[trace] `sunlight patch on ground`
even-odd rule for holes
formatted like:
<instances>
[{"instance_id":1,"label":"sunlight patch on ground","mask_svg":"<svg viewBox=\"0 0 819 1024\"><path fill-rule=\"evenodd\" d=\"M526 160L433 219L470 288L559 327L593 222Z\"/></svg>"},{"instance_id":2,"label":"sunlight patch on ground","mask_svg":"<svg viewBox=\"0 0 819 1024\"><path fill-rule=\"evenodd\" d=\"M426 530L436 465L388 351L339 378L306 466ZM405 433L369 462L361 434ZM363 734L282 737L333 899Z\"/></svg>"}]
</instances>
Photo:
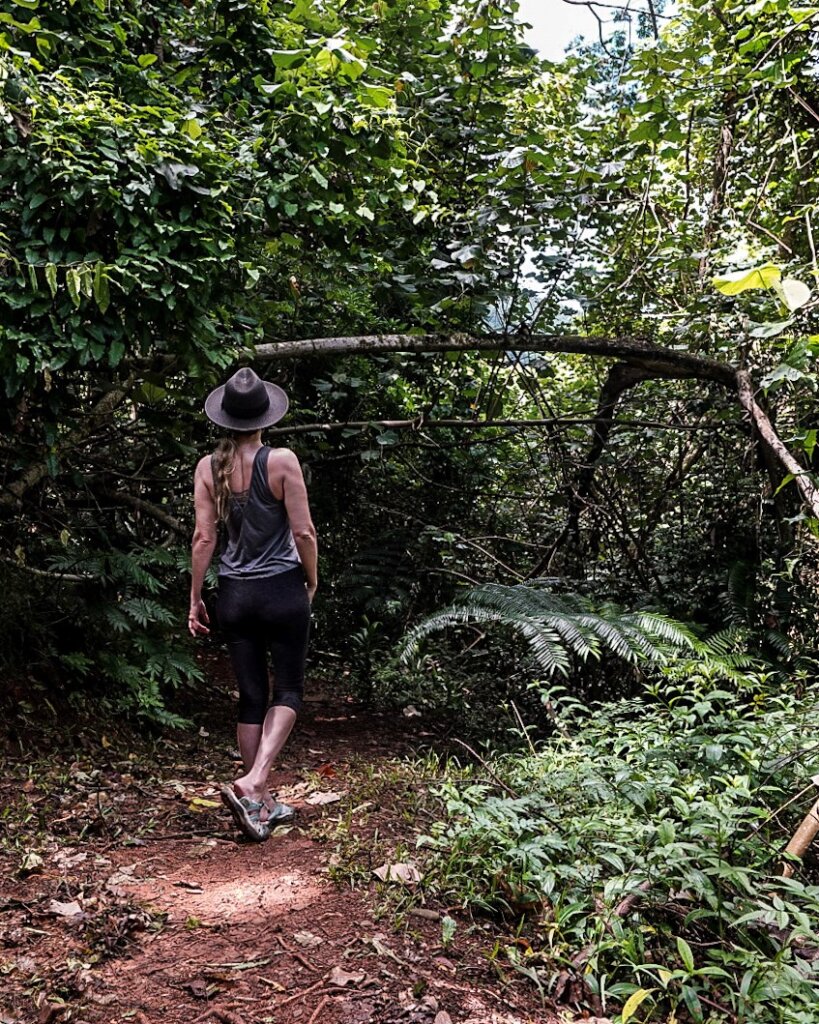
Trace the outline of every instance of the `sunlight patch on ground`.
<instances>
[{"instance_id":1,"label":"sunlight patch on ground","mask_svg":"<svg viewBox=\"0 0 819 1024\"><path fill-rule=\"evenodd\" d=\"M219 880L204 879L196 883L183 879L147 878L129 888L129 892L137 899L157 909L171 913L176 921L194 918L205 924L212 925L239 918L246 922L253 917L255 912L264 917L307 907L318 898L322 890L316 879L297 871L292 871L282 874L272 870L259 873L252 878L244 877Z\"/></svg>"}]
</instances>

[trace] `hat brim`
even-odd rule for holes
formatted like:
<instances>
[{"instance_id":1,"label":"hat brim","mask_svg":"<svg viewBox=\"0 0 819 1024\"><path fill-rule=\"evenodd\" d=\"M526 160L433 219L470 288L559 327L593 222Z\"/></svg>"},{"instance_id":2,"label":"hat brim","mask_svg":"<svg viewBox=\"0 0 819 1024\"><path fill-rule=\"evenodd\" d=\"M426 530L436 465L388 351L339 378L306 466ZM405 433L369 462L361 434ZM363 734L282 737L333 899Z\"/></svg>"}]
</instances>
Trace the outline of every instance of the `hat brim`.
<instances>
[{"instance_id":1,"label":"hat brim","mask_svg":"<svg viewBox=\"0 0 819 1024\"><path fill-rule=\"evenodd\" d=\"M282 388L270 382L262 381L267 391L270 404L267 410L261 415L249 418L244 418L230 415L223 410L222 403L225 386L219 386L208 395L205 401L205 414L215 424L224 428L239 431L254 431L268 427L282 419L288 410L289 400Z\"/></svg>"}]
</instances>

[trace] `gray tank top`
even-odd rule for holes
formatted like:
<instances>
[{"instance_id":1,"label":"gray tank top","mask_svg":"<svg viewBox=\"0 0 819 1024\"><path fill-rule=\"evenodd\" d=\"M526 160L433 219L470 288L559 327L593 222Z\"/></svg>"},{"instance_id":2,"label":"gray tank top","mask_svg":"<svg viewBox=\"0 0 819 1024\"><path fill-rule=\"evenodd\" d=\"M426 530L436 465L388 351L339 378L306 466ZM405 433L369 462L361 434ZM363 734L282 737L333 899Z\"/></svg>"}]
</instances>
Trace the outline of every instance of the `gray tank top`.
<instances>
[{"instance_id":1,"label":"gray tank top","mask_svg":"<svg viewBox=\"0 0 819 1024\"><path fill-rule=\"evenodd\" d=\"M255 454L248 491L230 495L229 510L223 533L223 544L218 566L218 576L249 578L269 577L292 569L300 563L284 504L270 492L267 469L271 448L263 446Z\"/></svg>"}]
</instances>

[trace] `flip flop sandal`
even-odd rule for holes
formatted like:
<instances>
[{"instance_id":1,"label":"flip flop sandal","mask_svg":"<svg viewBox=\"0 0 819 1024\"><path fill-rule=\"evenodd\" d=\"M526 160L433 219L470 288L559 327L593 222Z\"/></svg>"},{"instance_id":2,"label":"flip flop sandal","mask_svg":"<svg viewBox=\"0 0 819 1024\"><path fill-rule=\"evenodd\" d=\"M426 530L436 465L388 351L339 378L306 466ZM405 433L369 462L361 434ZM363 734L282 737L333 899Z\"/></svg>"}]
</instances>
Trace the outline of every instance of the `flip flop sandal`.
<instances>
[{"instance_id":1,"label":"flip flop sandal","mask_svg":"<svg viewBox=\"0 0 819 1024\"><path fill-rule=\"evenodd\" d=\"M260 812L263 807L263 803L254 801L246 797L239 797L230 787L223 787L221 791L221 798L226 807L230 810L237 828L248 838L255 842L263 842L269 838L270 830L266 823L260 821Z\"/></svg>"},{"instance_id":2,"label":"flip flop sandal","mask_svg":"<svg viewBox=\"0 0 819 1024\"><path fill-rule=\"evenodd\" d=\"M263 824L267 824L272 827L292 821L296 815L296 809L290 805L280 802L273 798L273 803L271 808L267 804L263 805L268 808L268 816Z\"/></svg>"}]
</instances>

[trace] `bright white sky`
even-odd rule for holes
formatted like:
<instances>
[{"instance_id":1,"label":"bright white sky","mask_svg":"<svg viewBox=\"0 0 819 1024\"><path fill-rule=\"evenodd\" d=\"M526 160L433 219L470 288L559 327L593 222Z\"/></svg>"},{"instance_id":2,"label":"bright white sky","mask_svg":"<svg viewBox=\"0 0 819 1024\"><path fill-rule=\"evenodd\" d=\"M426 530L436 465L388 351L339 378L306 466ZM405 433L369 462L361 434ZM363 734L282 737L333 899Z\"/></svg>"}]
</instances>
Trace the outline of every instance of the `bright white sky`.
<instances>
[{"instance_id":1,"label":"bright white sky","mask_svg":"<svg viewBox=\"0 0 819 1024\"><path fill-rule=\"evenodd\" d=\"M558 61L563 57L566 45L578 35L597 38L598 30L597 22L590 10L586 7L567 3L562 0L520 0L519 21L531 23L532 27L526 34L526 41L533 47L538 50L541 56L549 60ZM604 16L610 12L605 10L601 12Z\"/></svg>"},{"instance_id":2,"label":"bright white sky","mask_svg":"<svg viewBox=\"0 0 819 1024\"><path fill-rule=\"evenodd\" d=\"M590 41L598 41L600 34L600 27L594 14L579 0L520 0L519 20L532 26L526 33L526 41L545 58L552 61L560 61L565 54L565 48L576 37L581 36ZM627 30L627 21L615 22L618 13L616 0L602 0L596 9L603 23L603 35L605 39L616 29ZM630 11L632 28L636 29L638 12L645 13L648 5L638 0L623 0L621 7ZM662 26L676 11L676 0L666 0L661 4L655 3L655 7L663 11L657 16Z\"/></svg>"}]
</instances>

